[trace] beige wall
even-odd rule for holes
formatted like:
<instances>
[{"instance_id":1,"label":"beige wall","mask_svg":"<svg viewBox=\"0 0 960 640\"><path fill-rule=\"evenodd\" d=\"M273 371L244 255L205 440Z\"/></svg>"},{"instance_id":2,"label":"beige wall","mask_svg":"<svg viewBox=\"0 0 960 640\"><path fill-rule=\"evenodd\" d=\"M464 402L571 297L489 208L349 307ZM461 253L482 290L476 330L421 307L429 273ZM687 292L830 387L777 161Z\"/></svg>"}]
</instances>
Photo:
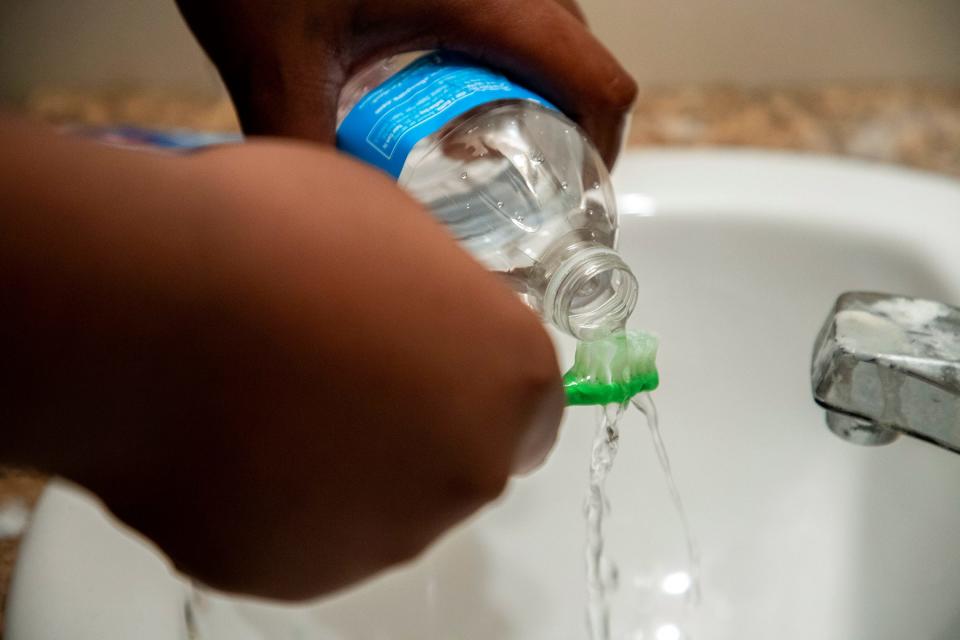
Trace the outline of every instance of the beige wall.
<instances>
[{"instance_id":1,"label":"beige wall","mask_svg":"<svg viewBox=\"0 0 960 640\"><path fill-rule=\"evenodd\" d=\"M754 84L802 83L829 80L931 79L960 82L960 0L583 0L593 28L626 63L639 80L648 84L683 82L732 82Z\"/></svg>"},{"instance_id":2,"label":"beige wall","mask_svg":"<svg viewBox=\"0 0 960 640\"><path fill-rule=\"evenodd\" d=\"M57 85L87 86L108 83L134 83L149 82L164 86L211 92L219 90L219 79L198 48L183 22L172 0L0 0L0 95L7 97L22 97L34 86Z\"/></svg>"},{"instance_id":3,"label":"beige wall","mask_svg":"<svg viewBox=\"0 0 960 640\"><path fill-rule=\"evenodd\" d=\"M695 82L731 82L743 84L807 83L825 80L872 80L927 79L960 83L960 0L582 0L593 27L644 85ZM144 83L207 92L220 90L215 74L192 41L171 0L0 0L0 97L21 97L36 85L93 85L122 82Z\"/></svg>"}]
</instances>

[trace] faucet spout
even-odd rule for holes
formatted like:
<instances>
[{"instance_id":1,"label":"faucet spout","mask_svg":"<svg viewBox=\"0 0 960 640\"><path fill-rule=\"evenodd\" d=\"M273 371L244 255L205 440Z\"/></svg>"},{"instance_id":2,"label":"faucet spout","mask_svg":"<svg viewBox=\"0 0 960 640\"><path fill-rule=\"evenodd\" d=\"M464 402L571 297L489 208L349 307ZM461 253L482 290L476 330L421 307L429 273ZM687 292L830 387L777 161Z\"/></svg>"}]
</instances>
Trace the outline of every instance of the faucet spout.
<instances>
[{"instance_id":1,"label":"faucet spout","mask_svg":"<svg viewBox=\"0 0 960 640\"><path fill-rule=\"evenodd\" d=\"M811 375L814 400L827 410L827 424L832 431L847 441L868 445L887 444L904 434L928 441L960 454L960 309L936 301L877 293L849 292L839 297L818 336L814 347Z\"/></svg>"}]
</instances>

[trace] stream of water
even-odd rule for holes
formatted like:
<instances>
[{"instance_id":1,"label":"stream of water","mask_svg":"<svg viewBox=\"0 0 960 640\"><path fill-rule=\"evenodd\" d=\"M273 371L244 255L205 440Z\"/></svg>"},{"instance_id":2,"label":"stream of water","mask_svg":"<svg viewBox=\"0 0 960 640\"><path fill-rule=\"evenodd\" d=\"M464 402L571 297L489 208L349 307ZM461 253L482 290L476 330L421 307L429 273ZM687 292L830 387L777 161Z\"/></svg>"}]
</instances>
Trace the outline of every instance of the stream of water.
<instances>
[{"instance_id":1,"label":"stream of water","mask_svg":"<svg viewBox=\"0 0 960 640\"><path fill-rule=\"evenodd\" d=\"M616 589L618 580L617 567L605 554L603 528L604 517L609 510L605 484L619 447L619 421L628 406L624 404L599 407L597 429L592 449L588 491L585 507L585 515L587 523L586 546L587 619L590 640L610 640L610 610L607 592Z\"/></svg>"},{"instance_id":2,"label":"stream of water","mask_svg":"<svg viewBox=\"0 0 960 640\"><path fill-rule=\"evenodd\" d=\"M588 490L585 505L585 516L587 525L586 542L587 624L589 640L611 640L611 618L610 595L619 587L618 565L606 554L604 534L604 520L611 510L605 485L620 446L620 422L630 403L598 407L597 428L592 448ZM687 608L697 605L700 598L699 575L699 551L689 525L689 521L673 476L670 461L659 430L657 410L649 394L645 393L633 398L632 405L645 416L654 449L664 476L668 494L682 530L687 568L686 574L690 583L685 595Z\"/></svg>"}]
</instances>

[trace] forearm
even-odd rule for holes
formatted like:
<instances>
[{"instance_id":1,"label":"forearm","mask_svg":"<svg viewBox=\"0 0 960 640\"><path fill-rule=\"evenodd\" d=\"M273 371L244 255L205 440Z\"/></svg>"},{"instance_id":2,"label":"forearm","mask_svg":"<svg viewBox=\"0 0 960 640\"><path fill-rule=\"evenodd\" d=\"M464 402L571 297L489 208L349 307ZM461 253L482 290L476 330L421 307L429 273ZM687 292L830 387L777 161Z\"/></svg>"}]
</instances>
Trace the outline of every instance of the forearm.
<instances>
[{"instance_id":1,"label":"forearm","mask_svg":"<svg viewBox=\"0 0 960 640\"><path fill-rule=\"evenodd\" d=\"M416 553L445 528L499 493L516 464L544 455L556 432L564 396L551 343L533 313L462 251L428 213L384 176L323 147L260 141L183 158L128 153L57 138L7 122L0 126L0 220L0 347L4 350L0 460L33 465L68 476L96 492L117 516L154 539L185 571L217 587L263 595L300 598L336 588Z\"/></svg>"},{"instance_id":2,"label":"forearm","mask_svg":"<svg viewBox=\"0 0 960 640\"><path fill-rule=\"evenodd\" d=\"M101 147L91 142L58 135L46 127L10 118L1 118L0 127L0 257L0 342L2 346L4 435L0 444L0 459L67 471L88 453L88 464L97 464L115 446L117 450L146 446L140 430L104 432L110 425L141 419L144 386L157 380L154 369L170 363L138 361L145 353L175 355L188 323L184 322L192 294L189 273L202 240L195 203L201 197L182 162L174 158ZM104 438L95 449L88 445L95 438Z\"/></svg>"},{"instance_id":3,"label":"forearm","mask_svg":"<svg viewBox=\"0 0 960 640\"><path fill-rule=\"evenodd\" d=\"M550 343L533 314L459 249L426 212L383 177L330 151L304 145L255 144L182 158L104 148L13 121L0 123L0 193L7 205L0 214L0 295L5 439L0 444L0 459L42 466L61 473L87 476L105 462L142 457L164 463L161 453L179 450L178 443L167 441L170 423L221 426L253 418L235 413L245 401L268 406L291 387L279 389L264 374L271 366L308 384L292 405L318 392L373 407L365 390L372 383L388 408L406 393L426 401L438 392L429 379L443 380L448 397L476 403L481 392L498 393L512 425L530 407L526 389L509 381L533 373L540 384L557 392L559 379ZM331 404L325 406L334 423L349 417ZM464 433L483 447L491 433Z\"/></svg>"}]
</instances>

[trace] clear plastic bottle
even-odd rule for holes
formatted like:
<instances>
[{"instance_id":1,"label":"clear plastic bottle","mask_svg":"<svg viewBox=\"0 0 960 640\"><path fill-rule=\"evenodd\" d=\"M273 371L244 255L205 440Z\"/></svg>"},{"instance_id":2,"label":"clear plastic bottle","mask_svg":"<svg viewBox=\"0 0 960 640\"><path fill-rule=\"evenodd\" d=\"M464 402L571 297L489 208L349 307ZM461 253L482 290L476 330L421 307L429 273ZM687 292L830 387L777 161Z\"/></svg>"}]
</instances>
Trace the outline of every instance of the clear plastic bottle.
<instances>
[{"instance_id":1,"label":"clear plastic bottle","mask_svg":"<svg viewBox=\"0 0 960 640\"><path fill-rule=\"evenodd\" d=\"M472 85L450 97L451 88L441 89L422 101L428 111L415 113L417 124L431 118L440 121L436 130L415 142L400 167L393 168L400 185L427 206L477 260L504 277L521 298L547 321L577 338L590 339L623 327L637 300L637 280L615 249L618 229L614 195L608 172L594 147L577 125L549 105L522 98L487 100L452 118L445 106L476 88ZM386 59L361 71L348 82L341 95L338 113L338 126L364 98L409 65L413 55ZM477 81L470 66L444 75L449 83ZM350 152L349 135L359 145L367 131L346 133L339 127L338 144ZM430 92L430 78L404 90L401 98L409 103L416 91ZM426 54L423 63L436 62L442 72L448 63L436 53ZM383 102L374 117L383 119L383 109L397 108ZM489 85L491 77L506 79L482 68ZM405 123L389 135L406 135Z\"/></svg>"}]
</instances>

